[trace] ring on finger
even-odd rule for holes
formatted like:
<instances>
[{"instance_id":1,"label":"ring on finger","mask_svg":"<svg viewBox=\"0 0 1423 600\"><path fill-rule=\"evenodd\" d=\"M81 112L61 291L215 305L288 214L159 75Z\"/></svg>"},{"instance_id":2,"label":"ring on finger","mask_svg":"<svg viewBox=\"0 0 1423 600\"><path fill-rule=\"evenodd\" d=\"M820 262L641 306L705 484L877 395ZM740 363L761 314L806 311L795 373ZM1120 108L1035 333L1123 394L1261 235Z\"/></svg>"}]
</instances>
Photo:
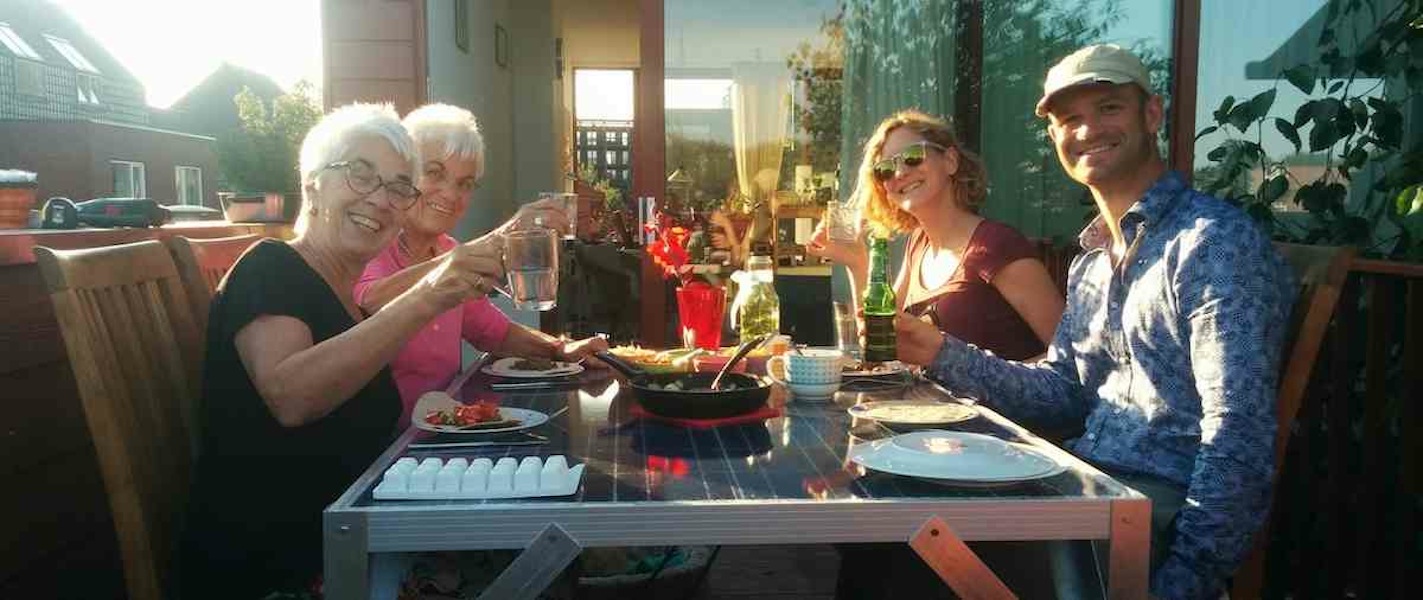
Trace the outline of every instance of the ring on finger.
<instances>
[{"instance_id":1,"label":"ring on finger","mask_svg":"<svg viewBox=\"0 0 1423 600\"><path fill-rule=\"evenodd\" d=\"M473 282L473 286L477 289L480 288L484 281L482 274L477 274Z\"/></svg>"}]
</instances>

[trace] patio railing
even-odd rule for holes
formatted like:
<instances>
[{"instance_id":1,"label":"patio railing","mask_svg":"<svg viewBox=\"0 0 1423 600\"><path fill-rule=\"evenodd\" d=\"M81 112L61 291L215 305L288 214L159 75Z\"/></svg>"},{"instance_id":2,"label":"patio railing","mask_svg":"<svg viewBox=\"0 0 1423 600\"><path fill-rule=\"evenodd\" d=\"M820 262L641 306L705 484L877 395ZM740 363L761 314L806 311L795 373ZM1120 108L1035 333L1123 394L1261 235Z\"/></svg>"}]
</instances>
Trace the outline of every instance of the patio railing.
<instances>
[{"instance_id":1,"label":"patio railing","mask_svg":"<svg viewBox=\"0 0 1423 600\"><path fill-rule=\"evenodd\" d=\"M1419 479L1420 435L1418 403L1423 392L1423 266L1372 260L1356 260L1314 371L1314 377L1292 432L1288 455L1276 491L1263 598L1369 598L1402 597L1423 543L1419 529L1420 496Z\"/></svg>"}]
</instances>

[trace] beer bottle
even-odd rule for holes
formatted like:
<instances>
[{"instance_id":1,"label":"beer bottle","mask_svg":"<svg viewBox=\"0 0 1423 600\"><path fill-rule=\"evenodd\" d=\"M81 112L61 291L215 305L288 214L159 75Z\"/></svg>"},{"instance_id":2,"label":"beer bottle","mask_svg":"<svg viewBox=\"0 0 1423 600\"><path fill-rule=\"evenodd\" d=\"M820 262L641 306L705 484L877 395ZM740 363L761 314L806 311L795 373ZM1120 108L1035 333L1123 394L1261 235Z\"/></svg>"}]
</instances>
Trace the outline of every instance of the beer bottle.
<instances>
[{"instance_id":1,"label":"beer bottle","mask_svg":"<svg viewBox=\"0 0 1423 600\"><path fill-rule=\"evenodd\" d=\"M878 235L870 235L868 284L863 297L862 308L865 326L865 345L863 357L868 364L897 360L896 334L893 322L897 309L896 297L889 280L887 239Z\"/></svg>"}]
</instances>

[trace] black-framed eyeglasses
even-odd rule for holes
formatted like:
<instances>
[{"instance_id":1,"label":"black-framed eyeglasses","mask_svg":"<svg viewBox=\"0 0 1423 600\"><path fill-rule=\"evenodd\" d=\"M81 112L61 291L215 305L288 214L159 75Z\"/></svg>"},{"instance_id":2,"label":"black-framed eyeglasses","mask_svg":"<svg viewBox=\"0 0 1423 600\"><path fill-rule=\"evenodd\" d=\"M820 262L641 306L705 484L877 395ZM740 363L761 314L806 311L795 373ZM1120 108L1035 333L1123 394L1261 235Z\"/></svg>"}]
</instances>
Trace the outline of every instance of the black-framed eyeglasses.
<instances>
[{"instance_id":1,"label":"black-framed eyeglasses","mask_svg":"<svg viewBox=\"0 0 1423 600\"><path fill-rule=\"evenodd\" d=\"M359 194L370 195L383 188L387 191L393 206L400 210L405 210L411 207L420 196L422 192L410 182L398 179L386 180L379 175L371 163L363 159L332 162L324 166L321 170L332 169L344 169L347 186Z\"/></svg>"},{"instance_id":2,"label":"black-framed eyeglasses","mask_svg":"<svg viewBox=\"0 0 1423 600\"><path fill-rule=\"evenodd\" d=\"M910 145L897 154L882 159L873 164L872 171L874 178L878 181L883 182L892 179L896 174L901 163L905 166L910 168L917 167L923 163L927 156L928 149L932 148L942 152L947 149L943 146L929 141L921 141Z\"/></svg>"}]
</instances>

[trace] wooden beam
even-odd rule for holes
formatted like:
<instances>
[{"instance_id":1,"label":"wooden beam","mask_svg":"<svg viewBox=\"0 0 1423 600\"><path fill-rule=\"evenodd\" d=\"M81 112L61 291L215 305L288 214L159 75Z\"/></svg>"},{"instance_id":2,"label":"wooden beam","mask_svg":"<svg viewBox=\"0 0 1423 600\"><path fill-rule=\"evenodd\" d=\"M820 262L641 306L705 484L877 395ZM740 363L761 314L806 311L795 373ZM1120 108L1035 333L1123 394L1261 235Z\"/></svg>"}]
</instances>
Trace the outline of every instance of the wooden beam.
<instances>
[{"instance_id":1,"label":"wooden beam","mask_svg":"<svg viewBox=\"0 0 1423 600\"><path fill-rule=\"evenodd\" d=\"M1199 47L1200 37L1200 0L1176 0L1175 7L1171 62L1172 70L1170 97L1171 105L1168 118L1170 135L1168 162L1172 169L1180 172L1190 181L1193 174L1194 146L1195 140Z\"/></svg>"},{"instance_id":2,"label":"wooden beam","mask_svg":"<svg viewBox=\"0 0 1423 600\"><path fill-rule=\"evenodd\" d=\"M664 76L665 70L664 43L664 13L663 0L640 0L640 67L635 78L635 89L632 160L632 204L635 209L638 198L649 197L656 199L659 204L665 200ZM666 324L671 314L667 301L661 271L644 255L641 272L640 323L640 339L646 345L657 348L666 346Z\"/></svg>"}]
</instances>

